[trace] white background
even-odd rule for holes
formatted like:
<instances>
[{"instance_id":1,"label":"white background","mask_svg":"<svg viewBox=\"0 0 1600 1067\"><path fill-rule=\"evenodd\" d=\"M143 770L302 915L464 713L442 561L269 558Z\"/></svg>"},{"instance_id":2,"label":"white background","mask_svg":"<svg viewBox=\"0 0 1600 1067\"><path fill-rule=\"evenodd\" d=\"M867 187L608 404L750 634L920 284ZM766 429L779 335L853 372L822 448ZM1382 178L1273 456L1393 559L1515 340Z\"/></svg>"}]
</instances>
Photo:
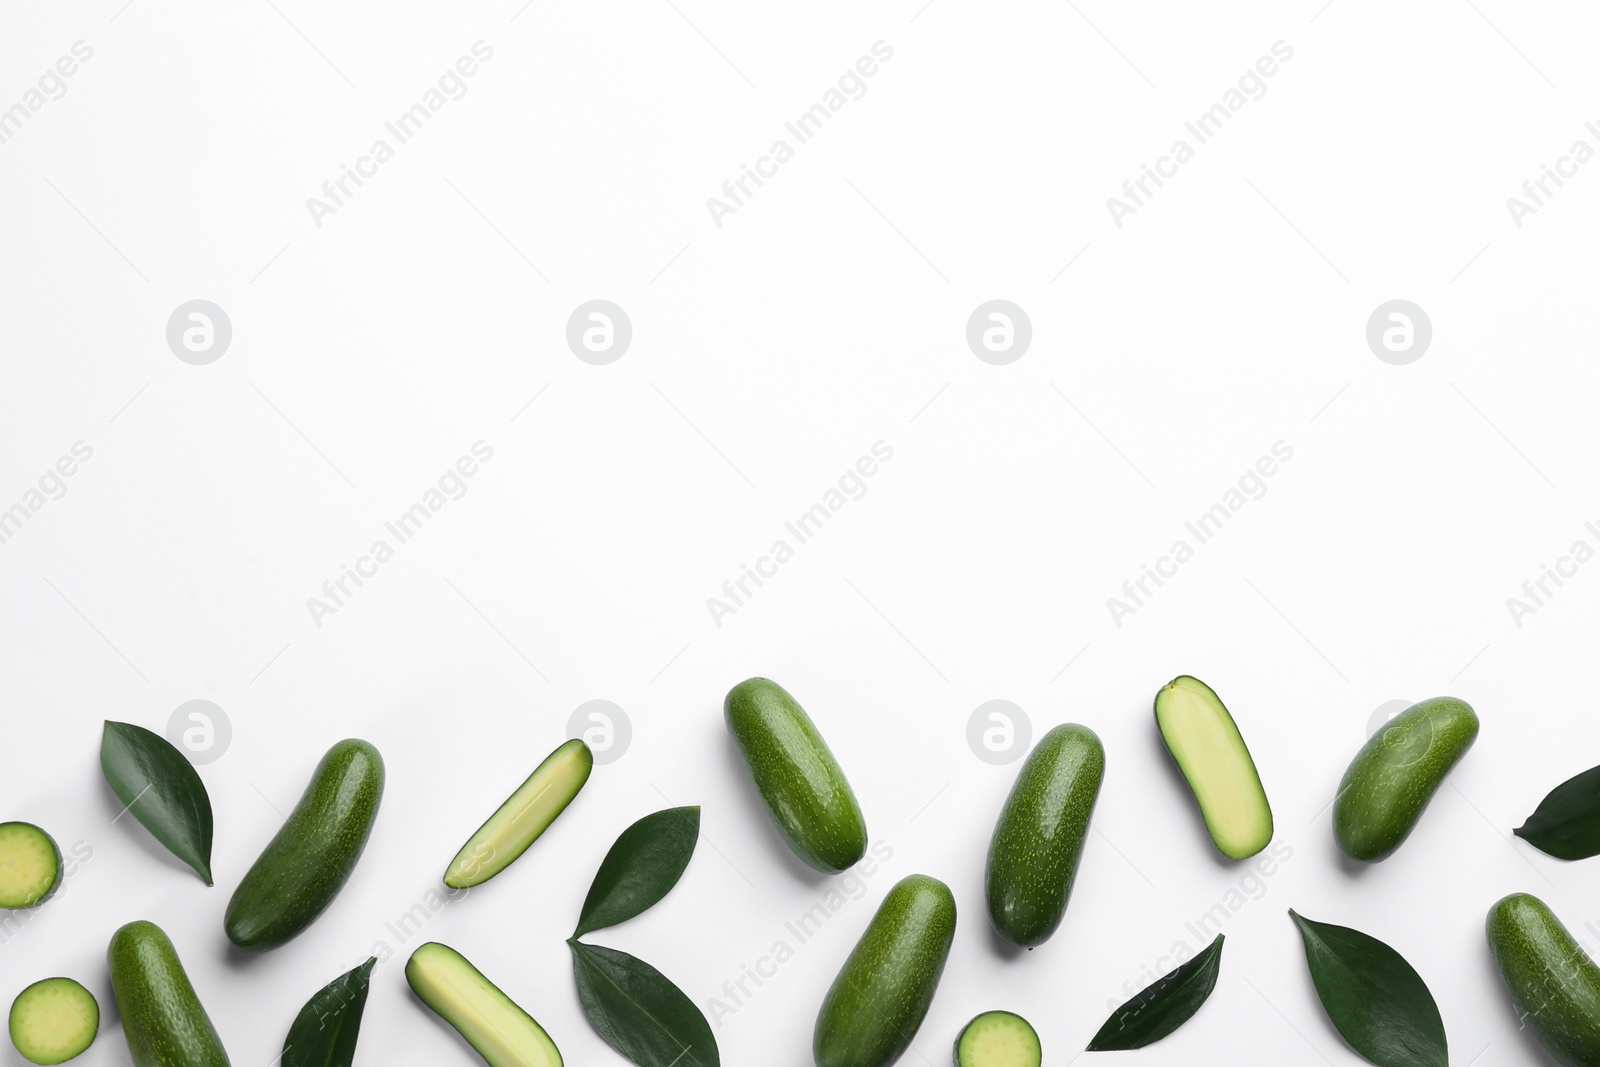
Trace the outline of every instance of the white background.
<instances>
[{"instance_id":1,"label":"white background","mask_svg":"<svg viewBox=\"0 0 1600 1067\"><path fill-rule=\"evenodd\" d=\"M98 0L83 6L8 6L0 20L0 107L9 107L81 39L94 55L0 150L4 227L0 509L17 502L80 439L94 457L0 549L1 811L94 850L61 894L0 946L0 1000L51 973L86 980L106 1011L102 1038L81 1063L123 1063L103 949L118 924L145 917L167 928L237 1067L267 1067L303 1001L387 939L398 955L375 971L358 1063L473 1063L473 1054L406 990L400 961L422 939L454 944L546 1026L572 1064L620 1063L583 1020L564 943L598 860L622 827L667 803L704 805L703 843L679 888L649 915L593 939L640 954L705 1006L829 890L782 851L724 734L721 695L752 673L786 684L825 732L891 861L716 1031L725 1063L805 1067L820 998L884 892L913 871L948 880L962 915L943 985L905 1063L942 1063L962 1022L993 1006L1030 1016L1054 1065L1070 1061L1108 1014L1247 873L1215 854L1155 734L1149 700L1174 673L1196 673L1223 694L1252 747L1291 857L1229 921L1220 985L1198 1017L1139 1062L1356 1063L1318 1007L1288 910L1366 930L1400 949L1436 994L1458 1065L1539 1062L1493 972L1481 930L1487 907L1508 891L1534 891L1593 946L1600 868L1551 860L1508 836L1553 785L1600 760L1590 673L1599 567L1583 569L1519 627L1505 604L1596 520L1593 324L1598 167L1583 169L1519 229L1505 203L1600 118L1591 7L1473 2L1160 5L621 3L317 4ZM983 764L965 743L967 716L993 697L1016 701L1035 727L1081 721L1105 739L1108 771L1067 919L1051 943L1019 960L998 951L985 917L980 877L989 831L1017 767ZM230 955L220 924L227 898L332 741L354 734L385 753L389 788L366 856L333 908L300 940L259 959ZM1395 858L1363 871L1339 863L1325 810L1378 705L1444 693L1478 707L1483 734ZM599 697L628 710L633 742L521 862L398 947L384 926L423 899L460 843L565 733L574 707ZM215 888L207 889L119 810L97 767L105 717L162 729L176 706L212 699L232 719L232 747L201 771L216 809ZM306 604L479 439L495 450L468 488L319 628ZM1143 209L1116 227L1105 203L1281 39L1294 57ZM1115 626L1105 604L1279 440L1294 457L1145 607ZM305 205L480 39L495 50L466 88L319 229ZM894 458L738 612L714 626L705 603L881 439ZM894 58L738 212L715 226L705 204L880 39ZM627 309L634 343L614 365L588 366L565 347L566 317L593 297ZM992 297L1027 309L1033 345L1009 367L983 364L965 346L967 316ZM233 345L209 367L179 362L163 336L172 309L200 297L227 310ZM1435 339L1411 366L1380 362L1363 338L1373 308L1400 297L1427 310Z\"/></svg>"}]
</instances>

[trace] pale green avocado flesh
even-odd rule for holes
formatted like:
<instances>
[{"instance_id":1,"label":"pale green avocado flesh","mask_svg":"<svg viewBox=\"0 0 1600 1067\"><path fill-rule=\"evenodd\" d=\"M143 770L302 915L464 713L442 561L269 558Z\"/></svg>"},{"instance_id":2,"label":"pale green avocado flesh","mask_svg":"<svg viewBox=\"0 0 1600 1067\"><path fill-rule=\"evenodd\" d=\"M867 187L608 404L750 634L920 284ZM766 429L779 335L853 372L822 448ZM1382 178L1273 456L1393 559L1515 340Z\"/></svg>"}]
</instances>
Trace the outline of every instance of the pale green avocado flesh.
<instances>
[{"instance_id":1,"label":"pale green avocado flesh","mask_svg":"<svg viewBox=\"0 0 1600 1067\"><path fill-rule=\"evenodd\" d=\"M955 1067L1040 1067L1042 1060L1041 1044L1035 1029L1022 1017L1010 1012L997 1010L982 1013L969 1022L958 1037L954 1052Z\"/></svg>"},{"instance_id":2,"label":"pale green avocado flesh","mask_svg":"<svg viewBox=\"0 0 1600 1067\"><path fill-rule=\"evenodd\" d=\"M574 738L555 749L465 844L451 862L442 880L449 887L462 888L480 885L505 869L533 844L576 797L591 773L594 755L584 741Z\"/></svg>"},{"instance_id":3,"label":"pale green avocado flesh","mask_svg":"<svg viewBox=\"0 0 1600 1067\"><path fill-rule=\"evenodd\" d=\"M1209 833L1218 849L1229 858L1245 859L1263 850L1273 837L1273 817L1256 766L1232 716L1213 690L1204 683L1190 676L1179 676L1159 691L1155 701L1155 715L1162 738L1193 792Z\"/></svg>"},{"instance_id":4,"label":"pale green avocado flesh","mask_svg":"<svg viewBox=\"0 0 1600 1067\"><path fill-rule=\"evenodd\" d=\"M406 981L421 1000L460 1033L491 1067L562 1067L563 1060L557 1047L539 1024L454 949L432 941L416 949L405 966Z\"/></svg>"},{"instance_id":5,"label":"pale green avocado flesh","mask_svg":"<svg viewBox=\"0 0 1600 1067\"><path fill-rule=\"evenodd\" d=\"M9 1015L9 1029L12 1042L22 1056L32 1063L43 1065L59 1064L74 1058L89 1048L97 1034L99 1019L98 1004L90 992L73 979L58 977L45 979L28 986L15 999Z\"/></svg>"},{"instance_id":6,"label":"pale green avocado flesh","mask_svg":"<svg viewBox=\"0 0 1600 1067\"><path fill-rule=\"evenodd\" d=\"M0 908L19 909L33 907L43 903L53 894L61 881L63 866L61 854L54 840L41 828L25 822L0 822Z\"/></svg>"}]
</instances>

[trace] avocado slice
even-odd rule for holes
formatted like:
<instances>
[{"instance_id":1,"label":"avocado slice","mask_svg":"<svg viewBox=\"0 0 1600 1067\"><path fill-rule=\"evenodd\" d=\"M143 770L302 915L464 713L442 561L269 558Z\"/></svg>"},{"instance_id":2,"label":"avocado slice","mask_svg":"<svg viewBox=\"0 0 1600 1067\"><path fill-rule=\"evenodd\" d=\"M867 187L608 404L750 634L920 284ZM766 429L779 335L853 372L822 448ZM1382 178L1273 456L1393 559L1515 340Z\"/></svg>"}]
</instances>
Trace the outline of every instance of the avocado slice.
<instances>
[{"instance_id":1,"label":"avocado slice","mask_svg":"<svg viewBox=\"0 0 1600 1067\"><path fill-rule=\"evenodd\" d=\"M16 997L9 1015L9 1034L19 1053L31 1063L42 1065L60 1064L74 1058L86 1050L94 1041L99 1025L99 1008L94 996L83 986L71 978L55 977L32 983Z\"/></svg>"},{"instance_id":2,"label":"avocado slice","mask_svg":"<svg viewBox=\"0 0 1600 1067\"><path fill-rule=\"evenodd\" d=\"M593 766L593 753L582 739L572 739L557 747L471 837L452 860L442 880L450 888L466 888L484 883L510 865L551 825L577 795L589 777Z\"/></svg>"},{"instance_id":3,"label":"avocado slice","mask_svg":"<svg viewBox=\"0 0 1600 1067\"><path fill-rule=\"evenodd\" d=\"M1040 1067L1042 1060L1041 1044L1036 1031L1024 1018L1009 1011L991 1010L974 1017L959 1034L954 1049L954 1067Z\"/></svg>"},{"instance_id":4,"label":"avocado slice","mask_svg":"<svg viewBox=\"0 0 1600 1067\"><path fill-rule=\"evenodd\" d=\"M417 948L405 966L406 980L423 1003L456 1029L491 1067L563 1067L562 1055L543 1028L456 950L432 941Z\"/></svg>"},{"instance_id":5,"label":"avocado slice","mask_svg":"<svg viewBox=\"0 0 1600 1067\"><path fill-rule=\"evenodd\" d=\"M42 829L30 823L14 821L0 823L0 908L17 909L36 907L49 899L60 885L63 875L63 859L57 843Z\"/></svg>"},{"instance_id":6,"label":"avocado slice","mask_svg":"<svg viewBox=\"0 0 1600 1067\"><path fill-rule=\"evenodd\" d=\"M1157 693L1154 704L1155 718L1164 743L1192 789L1210 835L1219 851L1233 859L1245 859L1263 850L1273 837L1273 816L1255 764L1233 718L1215 692L1201 680L1186 675L1175 678Z\"/></svg>"}]
</instances>

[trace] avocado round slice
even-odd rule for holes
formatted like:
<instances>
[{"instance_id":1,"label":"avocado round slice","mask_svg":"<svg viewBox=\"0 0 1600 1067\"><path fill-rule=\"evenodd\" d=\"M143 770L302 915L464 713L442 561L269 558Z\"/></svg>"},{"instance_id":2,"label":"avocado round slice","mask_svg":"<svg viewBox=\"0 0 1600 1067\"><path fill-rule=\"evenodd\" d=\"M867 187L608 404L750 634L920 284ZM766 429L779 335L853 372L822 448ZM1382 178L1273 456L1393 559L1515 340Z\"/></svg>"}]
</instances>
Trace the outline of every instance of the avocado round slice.
<instances>
[{"instance_id":1,"label":"avocado round slice","mask_svg":"<svg viewBox=\"0 0 1600 1067\"><path fill-rule=\"evenodd\" d=\"M9 1014L9 1034L18 1052L31 1063L43 1065L60 1064L76 1057L89 1048L97 1035L99 1020L99 1004L85 987L71 978L55 977L32 983L16 996Z\"/></svg>"}]
</instances>

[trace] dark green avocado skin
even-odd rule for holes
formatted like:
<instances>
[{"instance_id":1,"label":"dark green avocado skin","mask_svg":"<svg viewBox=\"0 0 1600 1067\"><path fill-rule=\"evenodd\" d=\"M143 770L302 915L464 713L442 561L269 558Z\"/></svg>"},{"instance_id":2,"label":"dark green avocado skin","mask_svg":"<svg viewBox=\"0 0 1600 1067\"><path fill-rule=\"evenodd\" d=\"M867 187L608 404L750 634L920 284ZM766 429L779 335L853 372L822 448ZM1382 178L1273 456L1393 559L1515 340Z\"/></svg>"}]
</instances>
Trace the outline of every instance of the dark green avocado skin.
<instances>
[{"instance_id":1,"label":"dark green avocado skin","mask_svg":"<svg viewBox=\"0 0 1600 1067\"><path fill-rule=\"evenodd\" d=\"M1352 761L1341 782L1333 810L1335 837L1341 849L1353 859L1368 862L1382 861L1398 849L1412 831L1447 774L1470 749L1479 732L1479 719L1468 703L1448 696L1423 700L1400 714L1369 740Z\"/></svg>"},{"instance_id":2,"label":"dark green avocado skin","mask_svg":"<svg viewBox=\"0 0 1600 1067\"><path fill-rule=\"evenodd\" d=\"M735 686L727 695L724 705L726 724L748 768L771 819L789 847L808 865L827 874L840 872L860 861L867 847L867 830L859 804L840 766L807 713L780 685L763 678L751 678Z\"/></svg>"},{"instance_id":3,"label":"dark green avocado skin","mask_svg":"<svg viewBox=\"0 0 1600 1067\"><path fill-rule=\"evenodd\" d=\"M1486 928L1488 943L1502 979L1525 1026L1532 1031L1554 1059L1565 1067L1594 1067L1600 1063L1600 971L1543 901L1528 894L1512 894L1497 902L1488 913Z\"/></svg>"},{"instance_id":4,"label":"dark green avocado skin","mask_svg":"<svg viewBox=\"0 0 1600 1067\"><path fill-rule=\"evenodd\" d=\"M350 876L365 847L381 801L385 778L384 763L376 747L360 739L346 739L335 744L319 763L299 802L235 891L226 910L224 925L230 941L242 949L263 950L278 947L304 931L331 903Z\"/></svg>"},{"instance_id":5,"label":"dark green avocado skin","mask_svg":"<svg viewBox=\"0 0 1600 1067\"><path fill-rule=\"evenodd\" d=\"M923 875L910 875L891 888L826 995L815 1025L813 1050L816 1067L889 1067L906 1051L929 1010L948 956L956 925L956 907L952 893L942 881Z\"/></svg>"},{"instance_id":6,"label":"dark green avocado skin","mask_svg":"<svg viewBox=\"0 0 1600 1067\"><path fill-rule=\"evenodd\" d=\"M107 957L112 987L134 1067L230 1067L229 1059L208 1016L195 993L169 938L156 924L137 920L118 929L109 943Z\"/></svg>"},{"instance_id":7,"label":"dark green avocado skin","mask_svg":"<svg viewBox=\"0 0 1600 1067\"><path fill-rule=\"evenodd\" d=\"M990 917L997 931L1011 943L1031 949L1051 937L1064 916L1104 773L1105 759L1102 743L1092 729L1068 723L1051 729L1030 753L1001 812L990 844L986 872L986 888Z\"/></svg>"}]
</instances>

